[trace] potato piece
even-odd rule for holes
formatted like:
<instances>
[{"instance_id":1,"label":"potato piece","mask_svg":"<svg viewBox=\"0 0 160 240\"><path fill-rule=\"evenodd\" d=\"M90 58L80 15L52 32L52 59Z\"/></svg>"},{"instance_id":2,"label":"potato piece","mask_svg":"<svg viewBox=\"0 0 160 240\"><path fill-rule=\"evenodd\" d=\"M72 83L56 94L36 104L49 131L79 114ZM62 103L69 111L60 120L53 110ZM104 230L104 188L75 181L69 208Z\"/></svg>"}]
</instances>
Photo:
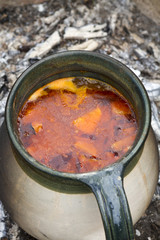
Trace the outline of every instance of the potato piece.
<instances>
[{"instance_id":1,"label":"potato piece","mask_svg":"<svg viewBox=\"0 0 160 240\"><path fill-rule=\"evenodd\" d=\"M81 150L86 153L90 154L92 156L96 156L97 151L93 144L88 141L84 140L78 140L74 145L75 147Z\"/></svg>"},{"instance_id":2,"label":"potato piece","mask_svg":"<svg viewBox=\"0 0 160 240\"><path fill-rule=\"evenodd\" d=\"M65 90L75 93L77 89L76 85L72 82L73 78L70 78L66 79L60 79L56 80L51 83L47 84L47 86L49 89L56 90Z\"/></svg>"},{"instance_id":3,"label":"potato piece","mask_svg":"<svg viewBox=\"0 0 160 240\"><path fill-rule=\"evenodd\" d=\"M95 171L99 169L100 167L100 162L103 162L101 161L100 161L95 158L89 158L82 154L80 155L79 156L79 164L78 167L77 165L79 172L83 173L81 172Z\"/></svg>"},{"instance_id":4,"label":"potato piece","mask_svg":"<svg viewBox=\"0 0 160 240\"><path fill-rule=\"evenodd\" d=\"M32 94L29 98L28 100L31 101L35 101L37 98L48 94L47 92L42 89L44 88L41 88L39 89Z\"/></svg>"},{"instance_id":5,"label":"potato piece","mask_svg":"<svg viewBox=\"0 0 160 240\"><path fill-rule=\"evenodd\" d=\"M28 147L26 147L26 149L30 155L33 155L31 156L35 157L36 149L34 145L32 144Z\"/></svg>"},{"instance_id":6,"label":"potato piece","mask_svg":"<svg viewBox=\"0 0 160 240\"><path fill-rule=\"evenodd\" d=\"M98 123L100 120L102 114L100 109L98 106L97 108L85 114L81 117L77 118L73 123L75 126L77 128L85 133L89 133L87 134L93 133L96 128Z\"/></svg>"},{"instance_id":7,"label":"potato piece","mask_svg":"<svg viewBox=\"0 0 160 240\"><path fill-rule=\"evenodd\" d=\"M43 127L42 123L33 122L32 125L33 128L35 132L36 133L40 132L43 128Z\"/></svg>"},{"instance_id":8,"label":"potato piece","mask_svg":"<svg viewBox=\"0 0 160 240\"><path fill-rule=\"evenodd\" d=\"M133 143L135 139L136 135L132 135L132 136L127 137L120 140L112 144L112 146L111 146L114 151L120 151L126 148L126 146L131 146Z\"/></svg>"},{"instance_id":9,"label":"potato piece","mask_svg":"<svg viewBox=\"0 0 160 240\"><path fill-rule=\"evenodd\" d=\"M66 80L67 79L62 79L56 80L51 83L48 84L44 87L42 87L36 91L29 97L29 101L35 101L37 98L48 94L44 89L44 88L48 88L54 90L67 90L71 92L75 93L77 89L76 85L72 82L73 78L69 78Z\"/></svg>"}]
</instances>

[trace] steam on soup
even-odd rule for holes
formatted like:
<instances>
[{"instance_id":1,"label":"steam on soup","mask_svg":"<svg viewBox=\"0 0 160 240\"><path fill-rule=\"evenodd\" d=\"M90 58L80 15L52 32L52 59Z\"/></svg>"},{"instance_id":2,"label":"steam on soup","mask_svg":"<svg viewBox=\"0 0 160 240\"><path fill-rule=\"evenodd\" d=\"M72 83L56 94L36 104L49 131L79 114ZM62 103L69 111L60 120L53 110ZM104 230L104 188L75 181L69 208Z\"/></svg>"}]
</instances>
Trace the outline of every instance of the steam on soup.
<instances>
[{"instance_id":1,"label":"steam on soup","mask_svg":"<svg viewBox=\"0 0 160 240\"><path fill-rule=\"evenodd\" d=\"M17 121L20 140L29 154L33 156L36 160L50 168L59 171L74 173L79 173L93 171L103 168L115 162L127 153L133 144L136 136L137 128L137 123L134 111L128 101L117 91L110 86L95 79L83 78L64 78L52 82L42 87L33 93L25 103L19 113Z\"/></svg>"}]
</instances>

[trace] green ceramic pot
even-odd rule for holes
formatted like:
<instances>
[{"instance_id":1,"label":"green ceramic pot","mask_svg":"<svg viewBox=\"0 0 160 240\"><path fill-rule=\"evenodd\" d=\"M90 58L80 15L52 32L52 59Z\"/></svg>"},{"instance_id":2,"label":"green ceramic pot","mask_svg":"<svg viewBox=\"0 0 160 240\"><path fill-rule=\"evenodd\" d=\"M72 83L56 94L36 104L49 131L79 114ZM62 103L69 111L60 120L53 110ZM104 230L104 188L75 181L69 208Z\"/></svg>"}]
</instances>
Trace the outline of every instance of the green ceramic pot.
<instances>
[{"instance_id":1,"label":"green ceramic pot","mask_svg":"<svg viewBox=\"0 0 160 240\"><path fill-rule=\"evenodd\" d=\"M107 240L115 240L119 239L128 240L134 239L132 219L123 185L124 176L130 173L139 160L146 139L150 128L150 106L148 97L144 88L134 73L125 66L116 60L108 56L86 51L70 51L55 54L40 61L27 69L19 78L13 87L9 96L6 108L6 125L15 158L25 173L40 185L53 191L70 194L84 194L92 191L96 198L99 208L104 226L105 234ZM132 148L124 157L117 162L101 170L93 172L78 174L65 173L52 170L42 165L30 156L23 147L18 137L17 128L17 117L20 109L25 100L37 89L51 81L61 78L70 76L74 77L79 76L94 78L108 83L121 92L132 104L136 113L139 127L137 136Z\"/></svg>"}]
</instances>

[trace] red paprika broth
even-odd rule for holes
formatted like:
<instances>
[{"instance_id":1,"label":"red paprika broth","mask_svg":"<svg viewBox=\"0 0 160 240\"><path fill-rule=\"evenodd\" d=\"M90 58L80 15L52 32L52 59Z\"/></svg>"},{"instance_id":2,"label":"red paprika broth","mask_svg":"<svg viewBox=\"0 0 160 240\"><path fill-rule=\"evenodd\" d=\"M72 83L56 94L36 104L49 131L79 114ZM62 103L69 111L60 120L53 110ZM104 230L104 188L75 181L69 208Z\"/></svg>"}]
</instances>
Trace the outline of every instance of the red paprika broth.
<instances>
[{"instance_id":1,"label":"red paprika broth","mask_svg":"<svg viewBox=\"0 0 160 240\"><path fill-rule=\"evenodd\" d=\"M52 82L35 91L24 104L20 112L17 120L19 135L21 141L25 148L36 160L50 168L59 171L75 173L79 173L93 171L100 169L115 162L127 153L133 144L137 131L137 123L134 111L128 101L117 91L105 83L93 79L81 78L64 78Z\"/></svg>"}]
</instances>

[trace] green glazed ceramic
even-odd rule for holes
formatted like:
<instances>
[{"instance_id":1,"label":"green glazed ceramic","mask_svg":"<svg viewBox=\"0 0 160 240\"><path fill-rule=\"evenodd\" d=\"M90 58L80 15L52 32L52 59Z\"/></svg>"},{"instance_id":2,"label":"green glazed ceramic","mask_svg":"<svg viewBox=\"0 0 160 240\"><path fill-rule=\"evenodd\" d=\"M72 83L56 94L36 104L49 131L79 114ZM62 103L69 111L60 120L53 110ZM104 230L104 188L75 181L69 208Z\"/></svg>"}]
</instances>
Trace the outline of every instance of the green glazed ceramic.
<instances>
[{"instance_id":1,"label":"green glazed ceramic","mask_svg":"<svg viewBox=\"0 0 160 240\"><path fill-rule=\"evenodd\" d=\"M26 70L19 78L13 87L9 96L6 108L6 126L11 143L14 155L18 163L26 174L39 184L44 187L56 192L71 194L84 194L93 192L96 198L102 218L105 234L107 240L130 240L134 239L132 220L123 184L124 177L131 172L138 161L143 151L143 147L150 128L150 104L145 90L138 78L125 66L116 60L108 56L96 53L83 51L70 51L55 54L44 59L38 62ZM57 79L70 76L74 77L79 76L89 77L106 82L121 92L132 104L135 110L137 116L139 128L137 136L132 149L121 159L117 162L103 169L98 171L80 174L62 173L48 168L42 165L29 155L22 146L17 133L17 117L20 109L25 100L37 89L49 82Z\"/></svg>"}]
</instances>

